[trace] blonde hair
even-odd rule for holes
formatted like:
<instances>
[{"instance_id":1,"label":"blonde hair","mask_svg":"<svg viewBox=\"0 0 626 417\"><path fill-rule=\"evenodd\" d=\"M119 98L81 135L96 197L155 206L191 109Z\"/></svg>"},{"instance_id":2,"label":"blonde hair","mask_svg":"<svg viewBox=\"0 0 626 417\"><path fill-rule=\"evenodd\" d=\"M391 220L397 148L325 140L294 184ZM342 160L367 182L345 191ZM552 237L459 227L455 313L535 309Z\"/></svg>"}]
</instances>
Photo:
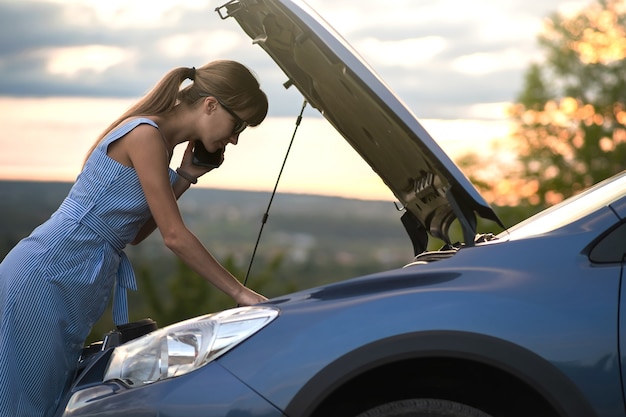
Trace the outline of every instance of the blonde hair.
<instances>
[{"instance_id":1,"label":"blonde hair","mask_svg":"<svg viewBox=\"0 0 626 417\"><path fill-rule=\"evenodd\" d=\"M268 109L268 101L266 95L260 88L259 82L252 72L245 66L235 61L227 60L217 60L198 68L179 67L168 72L156 85L153 89L105 129L89 151L87 157L91 154L101 140L116 127L126 119L138 116L163 115L172 111L177 104L182 103L192 105L207 94L214 95L227 107L236 111L246 111L253 109L253 113L246 121L251 126L259 125L266 117ZM187 79L192 80L191 84L181 89L182 84Z\"/></svg>"}]
</instances>

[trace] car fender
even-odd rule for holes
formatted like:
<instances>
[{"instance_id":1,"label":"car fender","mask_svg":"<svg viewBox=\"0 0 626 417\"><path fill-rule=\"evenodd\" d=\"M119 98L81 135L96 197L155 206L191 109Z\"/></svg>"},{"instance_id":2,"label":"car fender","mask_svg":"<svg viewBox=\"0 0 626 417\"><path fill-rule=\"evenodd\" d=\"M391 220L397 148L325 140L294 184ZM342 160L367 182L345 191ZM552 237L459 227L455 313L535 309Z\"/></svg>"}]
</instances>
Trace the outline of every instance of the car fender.
<instances>
[{"instance_id":1,"label":"car fender","mask_svg":"<svg viewBox=\"0 0 626 417\"><path fill-rule=\"evenodd\" d=\"M572 381L555 366L543 358L517 345L491 336L459 331L427 331L413 334L406 334L383 339L361 347L344 355L325 367L296 394L285 410L285 415L308 415L330 394L351 378L374 368L402 360L435 357L444 357L476 361L504 371L532 387L562 416L575 417L595 417L596 413Z\"/></svg>"}]
</instances>

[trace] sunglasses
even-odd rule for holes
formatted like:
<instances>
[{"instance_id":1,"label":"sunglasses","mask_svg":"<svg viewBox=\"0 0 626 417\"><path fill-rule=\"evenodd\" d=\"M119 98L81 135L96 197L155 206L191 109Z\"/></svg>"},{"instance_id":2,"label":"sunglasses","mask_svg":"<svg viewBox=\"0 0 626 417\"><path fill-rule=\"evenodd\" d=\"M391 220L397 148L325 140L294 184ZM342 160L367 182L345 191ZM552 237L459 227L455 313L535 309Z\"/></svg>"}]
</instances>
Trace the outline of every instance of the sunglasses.
<instances>
[{"instance_id":1,"label":"sunglasses","mask_svg":"<svg viewBox=\"0 0 626 417\"><path fill-rule=\"evenodd\" d=\"M231 109L227 106L216 96L212 94L208 93L201 93L200 96L203 97L214 97L219 104L235 119L235 124L232 131L233 135L239 134L245 130L248 125L246 121L242 119Z\"/></svg>"}]
</instances>

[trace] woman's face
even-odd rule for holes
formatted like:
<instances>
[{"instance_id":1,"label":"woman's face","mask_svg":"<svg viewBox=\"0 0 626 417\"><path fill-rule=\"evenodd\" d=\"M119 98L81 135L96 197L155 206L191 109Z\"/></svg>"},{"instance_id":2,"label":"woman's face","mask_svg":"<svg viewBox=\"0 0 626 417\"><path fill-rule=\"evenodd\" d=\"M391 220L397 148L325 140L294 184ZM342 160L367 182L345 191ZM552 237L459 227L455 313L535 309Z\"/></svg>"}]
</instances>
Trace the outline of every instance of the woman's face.
<instances>
[{"instance_id":1,"label":"woman's face","mask_svg":"<svg viewBox=\"0 0 626 417\"><path fill-rule=\"evenodd\" d=\"M231 116L233 121L233 125L232 134L234 135L238 135L244 131L247 128L248 124L244 119L239 116L236 112L222 103L218 101L219 105Z\"/></svg>"},{"instance_id":2,"label":"woman's face","mask_svg":"<svg viewBox=\"0 0 626 417\"><path fill-rule=\"evenodd\" d=\"M238 141L239 134L248 126L244 118L250 114L240 114L230 109L222 104L214 97L207 97L204 104L207 116L206 121L201 128L203 131L201 135L203 143L209 152L214 152L219 149L224 148L229 143L236 145Z\"/></svg>"}]
</instances>

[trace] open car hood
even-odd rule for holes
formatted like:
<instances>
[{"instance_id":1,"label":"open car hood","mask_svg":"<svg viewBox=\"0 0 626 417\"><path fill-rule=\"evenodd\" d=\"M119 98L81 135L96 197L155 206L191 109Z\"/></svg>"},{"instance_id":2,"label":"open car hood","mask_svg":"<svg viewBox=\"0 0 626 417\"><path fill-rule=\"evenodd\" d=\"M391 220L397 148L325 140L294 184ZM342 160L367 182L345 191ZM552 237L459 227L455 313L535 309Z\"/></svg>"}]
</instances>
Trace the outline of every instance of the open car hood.
<instances>
[{"instance_id":1,"label":"open car hood","mask_svg":"<svg viewBox=\"0 0 626 417\"><path fill-rule=\"evenodd\" d=\"M476 233L476 215L501 224L496 214L465 176L443 151L421 125L413 114L340 35L305 3L294 0L233 0L216 9L222 19L233 17L249 37L269 54L312 106L319 110L322 114L383 180L406 210L403 222L416 246L414 235L421 242L415 247L426 246L427 234L450 243L449 228L452 222L458 219L461 225L466 246L473 244Z\"/></svg>"}]
</instances>

